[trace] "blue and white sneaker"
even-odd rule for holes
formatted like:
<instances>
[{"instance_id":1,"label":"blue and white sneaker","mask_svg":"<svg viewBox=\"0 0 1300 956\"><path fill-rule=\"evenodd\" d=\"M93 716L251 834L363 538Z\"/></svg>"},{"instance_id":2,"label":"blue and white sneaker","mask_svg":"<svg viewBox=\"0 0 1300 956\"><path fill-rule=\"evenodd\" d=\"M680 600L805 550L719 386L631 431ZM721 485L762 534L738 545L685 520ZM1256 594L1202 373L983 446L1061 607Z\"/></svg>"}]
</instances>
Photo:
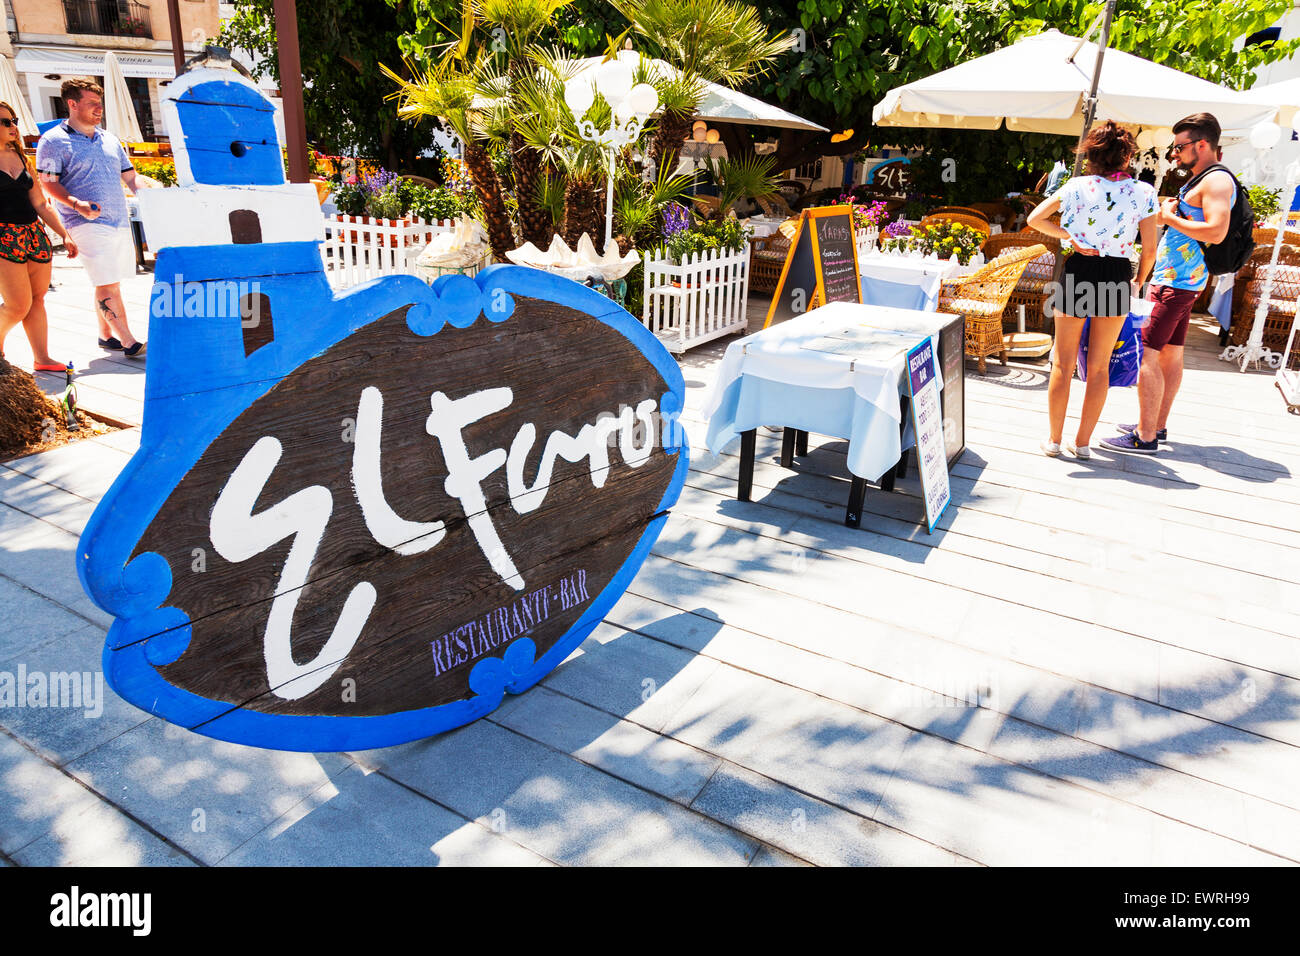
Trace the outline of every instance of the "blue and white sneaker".
<instances>
[{"instance_id":1,"label":"blue and white sneaker","mask_svg":"<svg viewBox=\"0 0 1300 956\"><path fill-rule=\"evenodd\" d=\"M1101 445L1108 450L1131 454L1138 454L1155 455L1159 448L1159 439L1146 442L1141 440L1136 432L1125 432L1112 438L1102 440Z\"/></svg>"},{"instance_id":2,"label":"blue and white sneaker","mask_svg":"<svg viewBox=\"0 0 1300 956\"><path fill-rule=\"evenodd\" d=\"M1131 424L1121 424L1117 425L1121 433L1136 433L1138 430L1138 423ZM1157 429L1156 441L1163 443L1167 442L1167 428Z\"/></svg>"}]
</instances>

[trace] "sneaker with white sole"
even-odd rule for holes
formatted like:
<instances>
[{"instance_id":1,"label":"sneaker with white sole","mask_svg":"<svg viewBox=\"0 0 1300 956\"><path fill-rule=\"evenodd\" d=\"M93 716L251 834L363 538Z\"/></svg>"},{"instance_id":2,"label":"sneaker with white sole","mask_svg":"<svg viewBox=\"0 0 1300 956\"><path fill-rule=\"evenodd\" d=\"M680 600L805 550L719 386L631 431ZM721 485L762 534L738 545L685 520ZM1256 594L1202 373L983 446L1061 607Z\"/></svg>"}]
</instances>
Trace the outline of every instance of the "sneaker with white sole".
<instances>
[{"instance_id":1,"label":"sneaker with white sole","mask_svg":"<svg viewBox=\"0 0 1300 956\"><path fill-rule=\"evenodd\" d=\"M1147 442L1140 439L1136 432L1126 432L1112 438L1102 440L1101 445L1107 449L1128 454L1140 454L1153 455L1157 454L1159 447L1158 439Z\"/></svg>"},{"instance_id":2,"label":"sneaker with white sole","mask_svg":"<svg viewBox=\"0 0 1300 956\"><path fill-rule=\"evenodd\" d=\"M1091 450L1089 445L1078 446L1073 442L1066 442L1064 447L1070 454L1079 459L1090 459L1091 455Z\"/></svg>"},{"instance_id":3,"label":"sneaker with white sole","mask_svg":"<svg viewBox=\"0 0 1300 956\"><path fill-rule=\"evenodd\" d=\"M1045 440L1040 443L1040 448L1044 454L1050 457L1056 457L1060 455L1061 451L1061 446L1059 443Z\"/></svg>"},{"instance_id":4,"label":"sneaker with white sole","mask_svg":"<svg viewBox=\"0 0 1300 956\"><path fill-rule=\"evenodd\" d=\"M1137 433L1139 425L1135 423L1133 424L1120 424L1117 426L1121 433ZM1163 443L1167 442L1167 428L1157 429L1156 437L1156 441Z\"/></svg>"}]
</instances>

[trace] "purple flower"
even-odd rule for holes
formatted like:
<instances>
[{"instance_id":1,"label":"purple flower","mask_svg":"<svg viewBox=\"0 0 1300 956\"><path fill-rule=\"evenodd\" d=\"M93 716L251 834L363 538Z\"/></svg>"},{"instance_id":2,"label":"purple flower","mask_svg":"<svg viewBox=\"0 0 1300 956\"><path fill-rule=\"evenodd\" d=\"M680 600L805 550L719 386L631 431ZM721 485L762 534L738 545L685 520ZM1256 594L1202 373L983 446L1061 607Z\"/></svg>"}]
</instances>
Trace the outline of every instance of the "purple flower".
<instances>
[{"instance_id":1,"label":"purple flower","mask_svg":"<svg viewBox=\"0 0 1300 956\"><path fill-rule=\"evenodd\" d=\"M665 207L663 215L664 219L663 236L667 238L687 230L690 226L690 212L684 207L676 203L671 203Z\"/></svg>"},{"instance_id":2,"label":"purple flower","mask_svg":"<svg viewBox=\"0 0 1300 956\"><path fill-rule=\"evenodd\" d=\"M893 221L885 228L884 232L887 237L897 237L911 235L913 231L913 227L909 224L905 223L900 220Z\"/></svg>"},{"instance_id":3,"label":"purple flower","mask_svg":"<svg viewBox=\"0 0 1300 956\"><path fill-rule=\"evenodd\" d=\"M388 186L394 182L400 177L395 173L381 168L379 172L373 177L366 178L366 187L368 192L373 195L380 193Z\"/></svg>"}]
</instances>

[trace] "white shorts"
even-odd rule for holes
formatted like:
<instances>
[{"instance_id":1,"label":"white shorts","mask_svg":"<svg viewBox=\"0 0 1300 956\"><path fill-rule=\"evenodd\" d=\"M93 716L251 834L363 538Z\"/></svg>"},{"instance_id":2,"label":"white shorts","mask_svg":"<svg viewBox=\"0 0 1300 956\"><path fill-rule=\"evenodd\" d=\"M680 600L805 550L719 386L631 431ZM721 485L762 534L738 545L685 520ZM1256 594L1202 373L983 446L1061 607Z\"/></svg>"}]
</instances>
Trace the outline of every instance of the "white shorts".
<instances>
[{"instance_id":1,"label":"white shorts","mask_svg":"<svg viewBox=\"0 0 1300 956\"><path fill-rule=\"evenodd\" d=\"M133 240L129 226L102 225L92 222L69 227L68 232L78 248L77 260L82 263L92 284L97 287L116 284L123 279L134 275L136 262Z\"/></svg>"}]
</instances>

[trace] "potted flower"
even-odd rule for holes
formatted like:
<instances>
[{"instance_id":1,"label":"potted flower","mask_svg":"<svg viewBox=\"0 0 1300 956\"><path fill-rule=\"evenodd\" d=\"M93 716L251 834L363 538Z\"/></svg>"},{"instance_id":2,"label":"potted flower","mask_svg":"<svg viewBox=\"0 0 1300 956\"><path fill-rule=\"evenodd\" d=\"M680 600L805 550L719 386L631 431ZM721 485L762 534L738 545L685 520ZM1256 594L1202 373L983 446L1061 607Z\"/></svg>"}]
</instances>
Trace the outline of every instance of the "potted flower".
<instances>
[{"instance_id":1,"label":"potted flower","mask_svg":"<svg viewBox=\"0 0 1300 956\"><path fill-rule=\"evenodd\" d=\"M899 219L888 224L885 228L881 242L881 246L884 251L905 254L911 251L915 246L914 226Z\"/></svg>"},{"instance_id":2,"label":"potted flower","mask_svg":"<svg viewBox=\"0 0 1300 956\"><path fill-rule=\"evenodd\" d=\"M696 219L690 211L676 204L671 204L664 212L664 244L673 265L683 265L693 255L710 251L727 252L739 252L743 250L753 229L747 225L743 225L735 218L727 217L717 220ZM673 286L680 286L679 282L673 281Z\"/></svg>"},{"instance_id":3,"label":"potted flower","mask_svg":"<svg viewBox=\"0 0 1300 956\"><path fill-rule=\"evenodd\" d=\"M914 231L920 250L927 255L933 253L944 259L956 258L961 265L967 266L978 253L984 241L983 233L971 227L955 221L941 220L917 227Z\"/></svg>"}]
</instances>

